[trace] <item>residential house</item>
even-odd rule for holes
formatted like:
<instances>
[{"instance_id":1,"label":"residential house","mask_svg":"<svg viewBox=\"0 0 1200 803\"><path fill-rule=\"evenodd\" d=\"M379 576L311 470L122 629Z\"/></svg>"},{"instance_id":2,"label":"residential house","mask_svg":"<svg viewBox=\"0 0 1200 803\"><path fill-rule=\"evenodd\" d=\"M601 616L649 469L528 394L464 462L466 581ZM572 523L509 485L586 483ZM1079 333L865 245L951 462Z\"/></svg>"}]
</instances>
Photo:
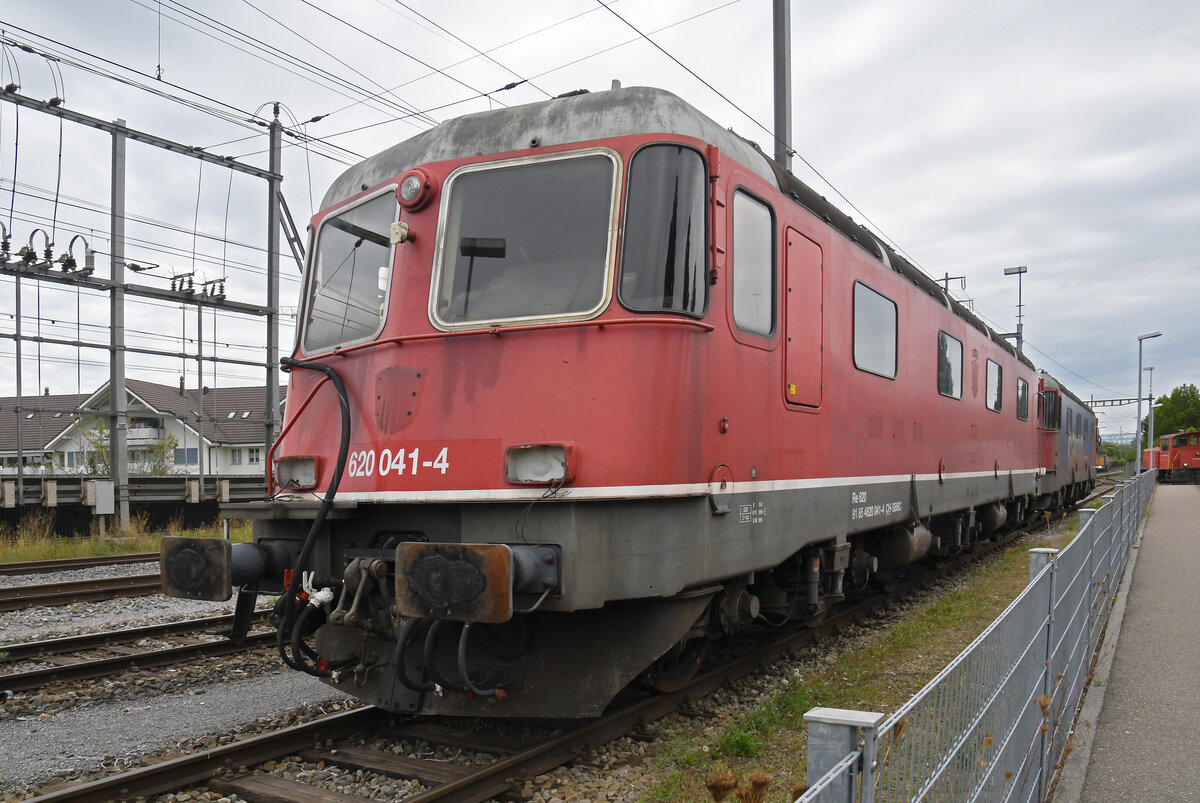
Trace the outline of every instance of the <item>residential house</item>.
<instances>
[{"instance_id":1,"label":"residential house","mask_svg":"<svg viewBox=\"0 0 1200 803\"><path fill-rule=\"evenodd\" d=\"M170 386L134 379L126 379L127 432L126 443L130 474L237 475L263 474L269 445L265 443L265 392L263 386L197 389ZM20 417L22 449L26 473L51 474L107 474L109 387L107 383L89 395L23 397L18 414L15 397L0 398L0 473L16 474L16 421ZM280 399L285 398L286 388L280 387Z\"/></svg>"}]
</instances>

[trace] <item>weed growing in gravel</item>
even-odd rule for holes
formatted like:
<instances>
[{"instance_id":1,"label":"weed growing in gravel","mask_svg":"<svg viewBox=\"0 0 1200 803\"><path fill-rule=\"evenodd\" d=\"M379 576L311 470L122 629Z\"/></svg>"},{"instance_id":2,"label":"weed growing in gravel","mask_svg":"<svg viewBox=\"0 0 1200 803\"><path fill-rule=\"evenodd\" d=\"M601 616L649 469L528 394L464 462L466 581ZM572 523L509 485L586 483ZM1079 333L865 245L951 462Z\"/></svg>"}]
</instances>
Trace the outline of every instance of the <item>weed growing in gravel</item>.
<instances>
[{"instance_id":1,"label":"weed growing in gravel","mask_svg":"<svg viewBox=\"0 0 1200 803\"><path fill-rule=\"evenodd\" d=\"M681 770L676 769L669 772L666 777L657 783L652 789L648 791L646 799L650 801L665 801L686 800L689 786L686 773Z\"/></svg>"}]
</instances>

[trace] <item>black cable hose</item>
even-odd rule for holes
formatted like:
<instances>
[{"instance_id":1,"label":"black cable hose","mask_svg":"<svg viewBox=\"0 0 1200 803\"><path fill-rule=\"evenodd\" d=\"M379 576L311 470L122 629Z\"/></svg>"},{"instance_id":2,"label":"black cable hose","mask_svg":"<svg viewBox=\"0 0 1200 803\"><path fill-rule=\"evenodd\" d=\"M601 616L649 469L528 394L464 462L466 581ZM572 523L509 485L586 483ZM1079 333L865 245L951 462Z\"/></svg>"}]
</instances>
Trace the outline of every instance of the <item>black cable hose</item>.
<instances>
[{"instance_id":1,"label":"black cable hose","mask_svg":"<svg viewBox=\"0 0 1200 803\"><path fill-rule=\"evenodd\" d=\"M437 636L445 620L438 619L433 621L427 634L424 645L424 656L426 671L436 684L445 689L456 692L466 692L467 688L458 683L449 681L438 672L436 665L434 652Z\"/></svg>"},{"instance_id":2,"label":"black cable hose","mask_svg":"<svg viewBox=\"0 0 1200 803\"><path fill-rule=\"evenodd\" d=\"M495 696L502 697L502 694L498 694L498 689L494 688L483 689L475 686L470 679L467 658L467 648L472 626L471 621L463 624L459 640L457 653L459 670L463 684L470 693L480 697L491 697Z\"/></svg>"},{"instance_id":3,"label":"black cable hose","mask_svg":"<svg viewBox=\"0 0 1200 803\"><path fill-rule=\"evenodd\" d=\"M302 583L302 573L315 545L316 539L332 506L348 457L350 434L350 414L348 398L344 383L335 369L320 363L299 361L285 356L279 361L285 369L299 369L319 371L325 374L333 384L339 401L341 424L341 430L338 454L330 483L294 566L291 581L280 601L282 605L282 615L277 633L277 649L283 661L293 669L313 674L321 671L309 666L298 656L287 656L285 632L297 625L294 602Z\"/></svg>"},{"instance_id":4,"label":"black cable hose","mask_svg":"<svg viewBox=\"0 0 1200 803\"><path fill-rule=\"evenodd\" d=\"M300 655L309 653L310 649L303 641L310 617L321 610L318 606L306 604L292 627L291 636L292 657L298 663L306 673L319 678L331 678L332 672L328 669L321 669L314 665L309 666ZM312 628L313 632L320 624L316 624ZM310 657L316 658L315 651Z\"/></svg>"},{"instance_id":5,"label":"black cable hose","mask_svg":"<svg viewBox=\"0 0 1200 803\"><path fill-rule=\"evenodd\" d=\"M419 682L414 682L407 676L404 661L408 641L421 620L415 617L406 620L399 633L393 660L396 676L405 687L412 691L420 693L434 691L434 684L426 678ZM425 675L429 676L427 668Z\"/></svg>"}]
</instances>

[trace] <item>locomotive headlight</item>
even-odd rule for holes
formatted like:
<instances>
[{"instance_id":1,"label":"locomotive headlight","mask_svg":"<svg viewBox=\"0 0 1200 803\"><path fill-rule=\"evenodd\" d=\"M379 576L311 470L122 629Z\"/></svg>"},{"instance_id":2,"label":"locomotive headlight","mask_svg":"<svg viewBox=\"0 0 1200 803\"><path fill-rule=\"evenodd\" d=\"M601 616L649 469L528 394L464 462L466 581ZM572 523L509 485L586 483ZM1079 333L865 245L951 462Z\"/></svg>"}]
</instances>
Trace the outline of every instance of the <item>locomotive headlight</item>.
<instances>
[{"instance_id":1,"label":"locomotive headlight","mask_svg":"<svg viewBox=\"0 0 1200 803\"><path fill-rule=\"evenodd\" d=\"M422 185L418 176L414 175L408 175L402 182L400 186L400 200L411 204L416 200L419 195Z\"/></svg>"},{"instance_id":2,"label":"locomotive headlight","mask_svg":"<svg viewBox=\"0 0 1200 803\"><path fill-rule=\"evenodd\" d=\"M506 452L506 476L509 483L550 485L555 484L564 484L574 478L578 462L578 451L574 444L564 443L554 444L531 444L509 447Z\"/></svg>"},{"instance_id":3,"label":"locomotive headlight","mask_svg":"<svg viewBox=\"0 0 1200 803\"><path fill-rule=\"evenodd\" d=\"M281 491L310 489L316 486L320 472L320 458L315 456L303 456L282 458L276 462L276 480Z\"/></svg>"},{"instance_id":4,"label":"locomotive headlight","mask_svg":"<svg viewBox=\"0 0 1200 803\"><path fill-rule=\"evenodd\" d=\"M416 211L424 207L434 195L434 187L431 178L424 170L414 169L404 175L397 190L397 198L402 207L409 211Z\"/></svg>"}]
</instances>

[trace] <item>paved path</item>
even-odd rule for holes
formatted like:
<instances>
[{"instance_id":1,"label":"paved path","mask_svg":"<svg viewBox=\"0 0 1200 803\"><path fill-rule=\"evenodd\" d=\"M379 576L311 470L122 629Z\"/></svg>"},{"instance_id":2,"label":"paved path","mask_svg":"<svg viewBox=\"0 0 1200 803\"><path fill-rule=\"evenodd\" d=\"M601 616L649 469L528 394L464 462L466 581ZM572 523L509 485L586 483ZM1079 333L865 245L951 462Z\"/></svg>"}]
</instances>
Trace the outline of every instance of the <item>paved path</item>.
<instances>
[{"instance_id":1,"label":"paved path","mask_svg":"<svg viewBox=\"0 0 1200 803\"><path fill-rule=\"evenodd\" d=\"M1200 801L1200 485L1162 485L1155 490L1133 574L1114 659L1107 679L1097 674L1092 686L1104 685L1105 693L1080 799L1085 803L1156 801Z\"/></svg>"}]
</instances>

